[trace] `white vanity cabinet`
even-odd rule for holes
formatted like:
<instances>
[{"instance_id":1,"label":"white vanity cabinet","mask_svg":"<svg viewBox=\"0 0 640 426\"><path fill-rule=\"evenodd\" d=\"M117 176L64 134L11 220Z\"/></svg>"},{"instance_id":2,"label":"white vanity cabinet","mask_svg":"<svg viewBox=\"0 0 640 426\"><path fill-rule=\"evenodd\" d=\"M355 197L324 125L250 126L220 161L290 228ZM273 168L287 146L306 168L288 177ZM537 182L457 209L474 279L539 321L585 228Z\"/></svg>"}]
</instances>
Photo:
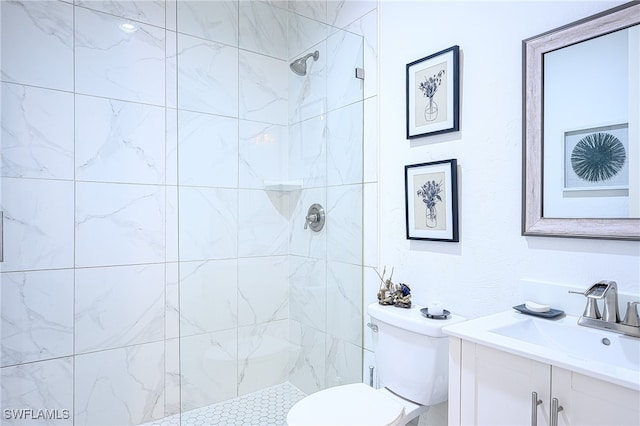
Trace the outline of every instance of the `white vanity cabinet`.
<instances>
[{"instance_id":1,"label":"white vanity cabinet","mask_svg":"<svg viewBox=\"0 0 640 426\"><path fill-rule=\"evenodd\" d=\"M455 337L450 337L449 390L449 425L538 425L542 426L565 425L583 426L590 425L640 425L640 392L531 359ZM556 417L551 411L554 398L560 408ZM535 404L535 400L540 400L541 404ZM533 392L537 394L534 400Z\"/></svg>"}]
</instances>

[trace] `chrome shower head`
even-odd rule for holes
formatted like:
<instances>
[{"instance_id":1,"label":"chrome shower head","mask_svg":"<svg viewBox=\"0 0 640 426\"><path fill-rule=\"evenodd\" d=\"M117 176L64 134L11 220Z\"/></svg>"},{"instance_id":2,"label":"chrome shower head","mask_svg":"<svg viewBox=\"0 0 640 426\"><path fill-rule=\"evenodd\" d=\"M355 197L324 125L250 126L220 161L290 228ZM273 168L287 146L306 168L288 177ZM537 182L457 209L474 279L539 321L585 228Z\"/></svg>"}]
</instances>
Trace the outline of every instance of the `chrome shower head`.
<instances>
[{"instance_id":1,"label":"chrome shower head","mask_svg":"<svg viewBox=\"0 0 640 426\"><path fill-rule=\"evenodd\" d=\"M315 52L307 54L305 56L293 61L290 65L291 70L296 74L302 76L306 75L307 71L307 58L313 57L314 61L317 61L319 57L319 51L316 50Z\"/></svg>"}]
</instances>

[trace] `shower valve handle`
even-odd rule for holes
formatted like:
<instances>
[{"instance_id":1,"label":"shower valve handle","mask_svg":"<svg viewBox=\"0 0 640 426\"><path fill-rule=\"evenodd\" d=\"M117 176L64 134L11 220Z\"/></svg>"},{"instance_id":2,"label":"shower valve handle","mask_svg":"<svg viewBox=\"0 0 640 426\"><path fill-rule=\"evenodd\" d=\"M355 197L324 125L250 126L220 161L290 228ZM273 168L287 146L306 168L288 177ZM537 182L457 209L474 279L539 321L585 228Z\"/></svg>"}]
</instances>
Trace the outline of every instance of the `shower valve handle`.
<instances>
[{"instance_id":1,"label":"shower valve handle","mask_svg":"<svg viewBox=\"0 0 640 426\"><path fill-rule=\"evenodd\" d=\"M304 229L311 228L312 231L317 232L323 229L325 221L325 212L323 208L320 204L314 203L308 210L305 220Z\"/></svg>"},{"instance_id":2,"label":"shower valve handle","mask_svg":"<svg viewBox=\"0 0 640 426\"><path fill-rule=\"evenodd\" d=\"M313 213L308 215L307 215L305 219L304 229L307 229L308 225L317 222L319 218L317 214Z\"/></svg>"}]
</instances>

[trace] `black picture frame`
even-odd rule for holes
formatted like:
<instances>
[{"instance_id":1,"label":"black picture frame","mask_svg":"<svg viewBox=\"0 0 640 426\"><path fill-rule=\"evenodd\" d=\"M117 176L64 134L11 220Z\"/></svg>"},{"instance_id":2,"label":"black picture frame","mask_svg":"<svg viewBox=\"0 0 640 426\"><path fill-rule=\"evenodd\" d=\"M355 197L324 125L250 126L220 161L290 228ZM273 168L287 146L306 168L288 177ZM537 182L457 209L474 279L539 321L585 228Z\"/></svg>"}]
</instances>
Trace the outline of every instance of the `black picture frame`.
<instances>
[{"instance_id":1,"label":"black picture frame","mask_svg":"<svg viewBox=\"0 0 640 426\"><path fill-rule=\"evenodd\" d=\"M457 159L439 161L409 165L405 165L405 202L406 224L406 238L410 240L426 240L452 242L459 242L458 219Z\"/></svg>"},{"instance_id":2,"label":"black picture frame","mask_svg":"<svg viewBox=\"0 0 640 426\"><path fill-rule=\"evenodd\" d=\"M406 65L406 135L407 139L430 136L459 130L459 46L456 45L410 63Z\"/></svg>"}]
</instances>

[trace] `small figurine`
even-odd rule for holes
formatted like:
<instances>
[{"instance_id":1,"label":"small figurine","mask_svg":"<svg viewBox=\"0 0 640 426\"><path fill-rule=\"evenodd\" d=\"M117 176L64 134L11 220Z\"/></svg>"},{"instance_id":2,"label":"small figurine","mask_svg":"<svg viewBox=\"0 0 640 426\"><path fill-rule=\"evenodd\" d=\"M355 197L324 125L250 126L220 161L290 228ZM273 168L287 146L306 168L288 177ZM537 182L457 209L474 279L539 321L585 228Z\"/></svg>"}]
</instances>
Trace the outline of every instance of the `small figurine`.
<instances>
[{"instance_id":1,"label":"small figurine","mask_svg":"<svg viewBox=\"0 0 640 426\"><path fill-rule=\"evenodd\" d=\"M399 283L400 289L396 294L396 299L394 305L395 307L410 308L411 306L411 291L409 287L403 283Z\"/></svg>"},{"instance_id":2,"label":"small figurine","mask_svg":"<svg viewBox=\"0 0 640 426\"><path fill-rule=\"evenodd\" d=\"M402 283L398 284L393 284L392 279L394 270L393 267L389 278L385 280L384 277L386 273L386 265L383 270L382 276L378 275L381 281L380 287L377 296L380 305L391 305L403 308L411 308L411 299L410 289L407 285Z\"/></svg>"},{"instance_id":3,"label":"small figurine","mask_svg":"<svg viewBox=\"0 0 640 426\"><path fill-rule=\"evenodd\" d=\"M386 265L383 270L382 276L378 275L380 277L381 281L380 287L377 296L380 305L394 305L394 300L393 295L395 292L395 286L391 280L393 273L393 268L390 276L386 281L384 278L386 271Z\"/></svg>"}]
</instances>

